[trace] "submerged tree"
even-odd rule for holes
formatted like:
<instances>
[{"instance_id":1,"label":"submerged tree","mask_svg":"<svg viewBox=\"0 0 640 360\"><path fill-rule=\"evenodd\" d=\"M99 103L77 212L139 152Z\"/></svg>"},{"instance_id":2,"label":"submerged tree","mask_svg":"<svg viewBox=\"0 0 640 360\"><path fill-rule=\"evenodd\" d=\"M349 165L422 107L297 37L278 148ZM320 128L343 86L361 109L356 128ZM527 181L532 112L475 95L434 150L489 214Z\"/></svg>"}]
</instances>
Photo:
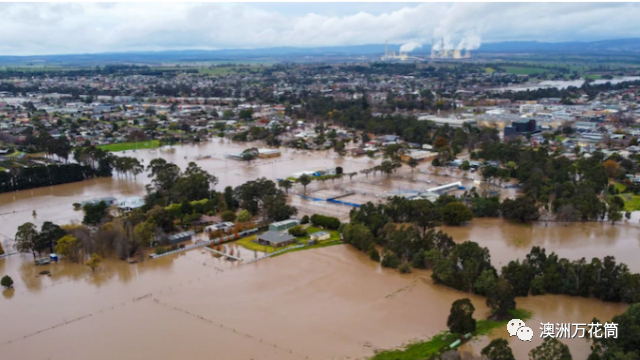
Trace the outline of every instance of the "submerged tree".
<instances>
[{"instance_id":1,"label":"submerged tree","mask_svg":"<svg viewBox=\"0 0 640 360\"><path fill-rule=\"evenodd\" d=\"M94 253L93 253L90 259L88 259L85 263L85 265L91 268L92 272L99 266L102 261L102 259L98 254Z\"/></svg>"},{"instance_id":2,"label":"submerged tree","mask_svg":"<svg viewBox=\"0 0 640 360\"><path fill-rule=\"evenodd\" d=\"M453 302L447 322L447 325L451 333L465 334L474 332L476 329L476 321L473 316L475 309L468 297L463 299L460 299Z\"/></svg>"}]
</instances>

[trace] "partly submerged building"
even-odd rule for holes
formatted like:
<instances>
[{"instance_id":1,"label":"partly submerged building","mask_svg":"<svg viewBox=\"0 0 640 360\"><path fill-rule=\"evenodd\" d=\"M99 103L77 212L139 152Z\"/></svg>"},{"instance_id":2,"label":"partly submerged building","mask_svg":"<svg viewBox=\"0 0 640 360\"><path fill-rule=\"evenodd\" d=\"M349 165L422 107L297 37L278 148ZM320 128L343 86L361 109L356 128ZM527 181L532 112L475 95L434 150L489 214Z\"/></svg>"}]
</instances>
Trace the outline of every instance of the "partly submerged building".
<instances>
[{"instance_id":1,"label":"partly submerged building","mask_svg":"<svg viewBox=\"0 0 640 360\"><path fill-rule=\"evenodd\" d=\"M118 200L117 203L119 209L125 212L129 212L133 210L144 206L144 199L141 197L126 197L128 198L123 198Z\"/></svg>"},{"instance_id":2,"label":"partly submerged building","mask_svg":"<svg viewBox=\"0 0 640 360\"><path fill-rule=\"evenodd\" d=\"M288 245L294 243L296 239L294 236L287 234L281 234L275 231L270 230L262 234L257 236L257 241L259 244L268 245L276 248Z\"/></svg>"}]
</instances>

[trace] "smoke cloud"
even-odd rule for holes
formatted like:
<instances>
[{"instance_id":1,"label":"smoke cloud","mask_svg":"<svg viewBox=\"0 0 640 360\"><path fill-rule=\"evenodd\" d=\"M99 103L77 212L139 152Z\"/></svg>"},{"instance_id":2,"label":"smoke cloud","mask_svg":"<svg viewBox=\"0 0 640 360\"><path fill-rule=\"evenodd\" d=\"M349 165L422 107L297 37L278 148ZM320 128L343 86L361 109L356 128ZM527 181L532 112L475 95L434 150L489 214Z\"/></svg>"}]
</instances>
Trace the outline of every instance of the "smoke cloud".
<instances>
[{"instance_id":1,"label":"smoke cloud","mask_svg":"<svg viewBox=\"0 0 640 360\"><path fill-rule=\"evenodd\" d=\"M400 49L400 52L410 52L418 48L421 48L423 44L413 41L402 45Z\"/></svg>"},{"instance_id":2,"label":"smoke cloud","mask_svg":"<svg viewBox=\"0 0 640 360\"><path fill-rule=\"evenodd\" d=\"M459 43L456 48L458 50L476 50L480 47L482 42L480 36L476 35L469 35L465 37L464 37Z\"/></svg>"}]
</instances>

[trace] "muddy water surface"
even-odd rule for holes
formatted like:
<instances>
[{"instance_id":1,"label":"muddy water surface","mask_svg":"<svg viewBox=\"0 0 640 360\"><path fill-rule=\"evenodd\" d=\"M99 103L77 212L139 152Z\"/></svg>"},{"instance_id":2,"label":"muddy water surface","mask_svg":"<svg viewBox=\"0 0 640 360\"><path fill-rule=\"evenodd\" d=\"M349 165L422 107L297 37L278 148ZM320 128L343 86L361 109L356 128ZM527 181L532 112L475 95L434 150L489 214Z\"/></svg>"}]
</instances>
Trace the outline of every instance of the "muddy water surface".
<instances>
[{"instance_id":1,"label":"muddy water surface","mask_svg":"<svg viewBox=\"0 0 640 360\"><path fill-rule=\"evenodd\" d=\"M13 256L0 261L2 272L14 274L15 290L1 299L4 326L0 328L0 350L7 359L167 359L174 358L209 359L213 356L226 359L351 359L372 356L374 349L394 347L413 339L424 339L446 328L446 319L451 303L459 298L468 297L473 301L478 318L487 315L484 298L433 285L428 272L415 272L407 276L381 269L363 254L344 245L298 252L246 265L232 263L213 257L210 252L198 250L133 265L109 260L94 273L86 267L64 263L35 268L27 256ZM531 324L543 321L586 322L595 316L604 320L624 311L626 305L602 303L594 300L555 296L518 299L518 306L535 312ZM540 341L524 343L510 340L518 359L526 359L525 354ZM575 359L584 359L589 345L583 341L568 341ZM481 347L483 339L464 348L473 351ZM41 269L50 269L52 276L36 276ZM507 336L507 331L498 329L495 336Z\"/></svg>"},{"instance_id":2,"label":"muddy water surface","mask_svg":"<svg viewBox=\"0 0 640 360\"><path fill-rule=\"evenodd\" d=\"M492 264L497 268L507 265L509 261L517 259L523 260L533 246L545 247L548 255L552 250L561 257L565 257L571 260L578 260L584 256L589 262L593 257L602 258L606 256L614 256L618 262L626 263L632 272L640 272L640 264L637 260L640 256L640 229L635 221L624 222L613 225L609 223L599 222L572 223L567 225L562 223L550 223L546 226L541 223L527 225L517 224L494 218L475 219L467 225L458 227L443 227L443 231L452 236L457 243L469 240L477 242L490 250Z\"/></svg>"}]
</instances>

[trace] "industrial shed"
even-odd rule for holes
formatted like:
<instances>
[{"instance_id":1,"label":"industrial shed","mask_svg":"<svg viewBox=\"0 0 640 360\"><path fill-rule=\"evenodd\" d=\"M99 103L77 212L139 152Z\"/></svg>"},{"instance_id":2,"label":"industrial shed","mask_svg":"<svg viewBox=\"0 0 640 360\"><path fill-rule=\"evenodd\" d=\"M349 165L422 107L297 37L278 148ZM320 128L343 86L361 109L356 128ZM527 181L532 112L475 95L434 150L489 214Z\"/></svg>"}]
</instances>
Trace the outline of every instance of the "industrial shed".
<instances>
[{"instance_id":1,"label":"industrial shed","mask_svg":"<svg viewBox=\"0 0 640 360\"><path fill-rule=\"evenodd\" d=\"M269 231L273 231L277 232L286 230L298 225L300 224L299 220L293 219L288 219L290 220L286 220L278 222L271 223L269 226Z\"/></svg>"},{"instance_id":2,"label":"industrial shed","mask_svg":"<svg viewBox=\"0 0 640 360\"><path fill-rule=\"evenodd\" d=\"M168 240L170 244L175 244L186 241L191 240L192 236L195 235L195 231L186 231L188 232L184 232L172 235L168 237Z\"/></svg>"}]
</instances>

